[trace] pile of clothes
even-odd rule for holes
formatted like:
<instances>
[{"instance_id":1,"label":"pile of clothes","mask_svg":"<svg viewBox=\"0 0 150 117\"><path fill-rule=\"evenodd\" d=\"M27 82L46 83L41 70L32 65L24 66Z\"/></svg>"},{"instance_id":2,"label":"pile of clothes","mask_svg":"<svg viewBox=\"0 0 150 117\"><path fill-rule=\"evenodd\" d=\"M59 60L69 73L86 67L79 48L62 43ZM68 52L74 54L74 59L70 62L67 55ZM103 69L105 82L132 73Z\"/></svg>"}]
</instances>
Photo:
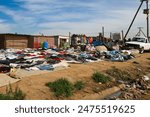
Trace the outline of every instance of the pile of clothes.
<instances>
[{"instance_id":1,"label":"pile of clothes","mask_svg":"<svg viewBox=\"0 0 150 117\"><path fill-rule=\"evenodd\" d=\"M22 50L16 49L12 49L0 50L0 72L1 72L5 73L10 71L10 69L14 67L28 70L53 70L57 68L58 67L66 67L70 65L67 63L83 63L100 61L102 57L103 59L114 61L124 61L129 59L134 58L130 51L123 51L117 50L107 51L107 49L103 47L96 47L92 46L91 49L86 50L88 51L82 51L76 50L73 48L69 48L68 50L50 49L45 50L39 49L35 49L27 48Z\"/></svg>"}]
</instances>

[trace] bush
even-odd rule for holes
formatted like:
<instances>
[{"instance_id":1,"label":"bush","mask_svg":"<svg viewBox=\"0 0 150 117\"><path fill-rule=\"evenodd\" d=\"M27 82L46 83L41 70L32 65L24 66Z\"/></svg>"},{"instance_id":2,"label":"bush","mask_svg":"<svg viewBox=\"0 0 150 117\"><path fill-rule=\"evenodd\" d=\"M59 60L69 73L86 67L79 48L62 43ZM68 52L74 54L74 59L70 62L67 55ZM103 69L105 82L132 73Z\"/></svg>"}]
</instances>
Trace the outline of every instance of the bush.
<instances>
[{"instance_id":1,"label":"bush","mask_svg":"<svg viewBox=\"0 0 150 117\"><path fill-rule=\"evenodd\" d=\"M99 72L95 72L92 76L92 78L95 82L100 83L98 82L105 83L107 82L110 81L110 77L106 76L107 75L102 74Z\"/></svg>"},{"instance_id":2,"label":"bush","mask_svg":"<svg viewBox=\"0 0 150 117\"><path fill-rule=\"evenodd\" d=\"M60 97L60 96L67 97L71 96L74 89L73 84L69 82L69 81L64 78L60 79L54 82L50 82L45 85L51 88L50 89L54 92L55 96Z\"/></svg>"},{"instance_id":3,"label":"bush","mask_svg":"<svg viewBox=\"0 0 150 117\"><path fill-rule=\"evenodd\" d=\"M6 94L0 94L0 100L23 100L25 97L25 95L17 86L13 92L12 88L10 84L6 89Z\"/></svg>"},{"instance_id":4,"label":"bush","mask_svg":"<svg viewBox=\"0 0 150 117\"><path fill-rule=\"evenodd\" d=\"M74 87L78 90L80 90L84 88L84 83L81 81L77 81L74 85Z\"/></svg>"}]
</instances>

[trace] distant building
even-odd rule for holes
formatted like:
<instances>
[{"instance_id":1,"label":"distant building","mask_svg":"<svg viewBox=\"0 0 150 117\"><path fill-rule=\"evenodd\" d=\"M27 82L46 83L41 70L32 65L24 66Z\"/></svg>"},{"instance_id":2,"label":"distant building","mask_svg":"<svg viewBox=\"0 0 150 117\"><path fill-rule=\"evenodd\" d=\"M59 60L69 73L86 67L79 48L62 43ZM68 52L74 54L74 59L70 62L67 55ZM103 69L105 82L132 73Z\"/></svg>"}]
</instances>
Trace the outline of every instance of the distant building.
<instances>
[{"instance_id":1,"label":"distant building","mask_svg":"<svg viewBox=\"0 0 150 117\"><path fill-rule=\"evenodd\" d=\"M82 34L81 35L79 34L73 34L71 38L71 46L74 46L82 44L86 44L87 42L86 35Z\"/></svg>"},{"instance_id":2,"label":"distant building","mask_svg":"<svg viewBox=\"0 0 150 117\"><path fill-rule=\"evenodd\" d=\"M120 41L121 39L121 34L119 33L113 33L112 36L112 40L116 41Z\"/></svg>"},{"instance_id":3,"label":"distant building","mask_svg":"<svg viewBox=\"0 0 150 117\"><path fill-rule=\"evenodd\" d=\"M71 38L71 46L76 47L77 45L92 44L96 41L99 42L97 41L106 43L112 41L112 39L105 37L104 38L101 34L98 36L87 36L83 34L73 34Z\"/></svg>"},{"instance_id":4,"label":"distant building","mask_svg":"<svg viewBox=\"0 0 150 117\"><path fill-rule=\"evenodd\" d=\"M54 38L56 47L60 47L59 48L63 47L65 43L68 43L69 45L69 36L68 36L56 35L58 36L53 36Z\"/></svg>"}]
</instances>

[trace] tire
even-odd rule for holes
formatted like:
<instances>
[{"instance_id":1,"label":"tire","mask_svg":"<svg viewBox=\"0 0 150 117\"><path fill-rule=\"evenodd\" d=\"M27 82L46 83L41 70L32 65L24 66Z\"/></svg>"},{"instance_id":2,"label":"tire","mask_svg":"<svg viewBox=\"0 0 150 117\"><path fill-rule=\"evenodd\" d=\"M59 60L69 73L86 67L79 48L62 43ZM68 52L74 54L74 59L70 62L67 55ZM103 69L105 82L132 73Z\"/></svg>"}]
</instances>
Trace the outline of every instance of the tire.
<instances>
[{"instance_id":1,"label":"tire","mask_svg":"<svg viewBox=\"0 0 150 117\"><path fill-rule=\"evenodd\" d=\"M144 53L144 47L143 47L139 49L139 53L142 54Z\"/></svg>"}]
</instances>

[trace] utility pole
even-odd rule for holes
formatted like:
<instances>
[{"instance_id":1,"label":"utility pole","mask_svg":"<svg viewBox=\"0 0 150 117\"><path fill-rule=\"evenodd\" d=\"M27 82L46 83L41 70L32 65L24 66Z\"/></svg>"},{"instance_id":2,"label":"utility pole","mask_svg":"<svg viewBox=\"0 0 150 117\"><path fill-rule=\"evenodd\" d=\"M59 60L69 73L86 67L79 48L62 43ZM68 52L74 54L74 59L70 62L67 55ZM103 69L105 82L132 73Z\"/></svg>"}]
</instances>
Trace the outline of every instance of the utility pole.
<instances>
[{"instance_id":1,"label":"utility pole","mask_svg":"<svg viewBox=\"0 0 150 117\"><path fill-rule=\"evenodd\" d=\"M149 9L148 4L149 0L147 0L146 5L148 11L147 14L147 37L149 40Z\"/></svg>"},{"instance_id":2,"label":"utility pole","mask_svg":"<svg viewBox=\"0 0 150 117\"><path fill-rule=\"evenodd\" d=\"M124 38L124 31L123 30L121 31L122 37L122 41L124 42L125 41Z\"/></svg>"},{"instance_id":3,"label":"utility pole","mask_svg":"<svg viewBox=\"0 0 150 117\"><path fill-rule=\"evenodd\" d=\"M105 43L104 36L104 27L102 27L102 39Z\"/></svg>"},{"instance_id":4,"label":"utility pole","mask_svg":"<svg viewBox=\"0 0 150 117\"><path fill-rule=\"evenodd\" d=\"M146 14L147 26L147 37L149 40L149 0L141 0L146 2L146 9L144 9L143 13Z\"/></svg>"},{"instance_id":5,"label":"utility pole","mask_svg":"<svg viewBox=\"0 0 150 117\"><path fill-rule=\"evenodd\" d=\"M103 38L104 36L105 31L104 33L104 27L102 27L102 34Z\"/></svg>"},{"instance_id":6,"label":"utility pole","mask_svg":"<svg viewBox=\"0 0 150 117\"><path fill-rule=\"evenodd\" d=\"M112 32L110 32L110 39L112 39Z\"/></svg>"}]
</instances>

